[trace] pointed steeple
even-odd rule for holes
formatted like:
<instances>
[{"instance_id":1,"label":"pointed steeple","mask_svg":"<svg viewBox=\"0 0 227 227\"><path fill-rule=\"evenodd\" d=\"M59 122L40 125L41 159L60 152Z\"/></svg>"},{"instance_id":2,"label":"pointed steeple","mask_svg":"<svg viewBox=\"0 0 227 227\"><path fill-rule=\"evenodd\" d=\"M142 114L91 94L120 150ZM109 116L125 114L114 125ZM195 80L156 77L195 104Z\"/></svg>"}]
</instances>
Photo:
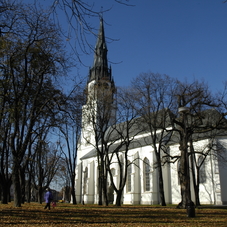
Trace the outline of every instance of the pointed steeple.
<instances>
[{"instance_id":1,"label":"pointed steeple","mask_svg":"<svg viewBox=\"0 0 227 227\"><path fill-rule=\"evenodd\" d=\"M105 39L104 27L103 23L103 19L101 16L100 20L100 24L99 33L97 37L97 43L96 41L94 60L93 66L90 70L89 74L88 83L95 80L97 82L100 80L105 80L111 82L111 84L114 84L111 74L111 70L108 66L107 53L108 51Z\"/></svg>"},{"instance_id":2,"label":"pointed steeple","mask_svg":"<svg viewBox=\"0 0 227 227\"><path fill-rule=\"evenodd\" d=\"M82 138L85 138L82 143L85 144L89 141L94 144L96 140L95 136L96 134L94 131L94 124L95 122L98 126L103 125L103 128L112 124L115 122L116 114L115 101L114 103L116 90L112 76L112 71L111 67L108 67L107 52L108 52L106 43L105 38L103 22L103 18L101 16L100 21L100 25L99 32L97 36L97 40L95 48L95 52L93 66L90 68L88 78L87 85L85 89L87 99L86 103L83 107L83 117L82 121L84 125L82 128ZM103 118L104 114L108 120ZM91 115L94 120L91 120ZM104 120L106 122L101 122Z\"/></svg>"},{"instance_id":3,"label":"pointed steeple","mask_svg":"<svg viewBox=\"0 0 227 227\"><path fill-rule=\"evenodd\" d=\"M105 39L104 29L103 22L103 18L101 18L100 21L100 27L97 41L95 49L94 66L94 67L99 66L108 67L107 58L107 47Z\"/></svg>"}]
</instances>

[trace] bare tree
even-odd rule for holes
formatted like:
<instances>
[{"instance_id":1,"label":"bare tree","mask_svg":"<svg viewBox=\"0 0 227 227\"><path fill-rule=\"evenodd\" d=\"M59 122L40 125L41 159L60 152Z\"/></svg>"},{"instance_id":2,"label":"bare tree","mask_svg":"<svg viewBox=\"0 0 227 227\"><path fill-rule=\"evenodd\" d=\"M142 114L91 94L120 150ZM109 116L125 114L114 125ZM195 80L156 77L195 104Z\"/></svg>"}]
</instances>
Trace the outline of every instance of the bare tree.
<instances>
[{"instance_id":1,"label":"bare tree","mask_svg":"<svg viewBox=\"0 0 227 227\"><path fill-rule=\"evenodd\" d=\"M179 137L179 148L181 153L180 156L180 163L178 171L179 175L181 190L182 201L178 205L178 207L186 208L187 205L193 204L191 200L190 180L189 160L190 152L188 148L189 144L195 137L195 135L200 136L204 135L204 133L208 133L215 129L217 129L223 121L223 115L218 113L217 111L212 111L217 113L216 117L208 118L206 116L207 110L213 107L218 107L219 103L212 95L209 90L206 84L202 82L195 81L192 83L182 83L178 81L178 87L175 92L176 97L178 97L178 102L177 100L179 115L181 115L177 118L173 119L175 125L174 130L178 133Z\"/></svg>"},{"instance_id":2,"label":"bare tree","mask_svg":"<svg viewBox=\"0 0 227 227\"><path fill-rule=\"evenodd\" d=\"M7 111L11 123L10 149L13 159L12 176L14 187L14 200L15 206L21 206L21 194L20 175L21 163L26 153L31 136L41 115L48 109L48 105L50 101L57 97L51 93L46 93L46 88L52 83L51 81L55 76L60 75L64 68L65 64L64 51L61 51L61 43L60 36L54 25L49 21L49 15L30 6L22 5L18 5L13 8L8 8L2 14L2 29L1 44L3 45L1 49L1 71L4 77L2 81L7 89Z\"/></svg>"},{"instance_id":3,"label":"bare tree","mask_svg":"<svg viewBox=\"0 0 227 227\"><path fill-rule=\"evenodd\" d=\"M139 126L141 122L138 119L138 112L135 107L134 99L136 94L132 88L118 88L117 100L116 105L116 121L114 125L113 123L106 134L106 168L110 177L110 183L109 187L114 189L117 195L115 204L117 206L121 206L122 200L123 191L125 187L128 175L128 168L132 165L136 165L136 160L129 161L129 151L132 145L136 143L135 140L136 136L140 134L142 130ZM114 182L113 173L111 167L113 165L117 166L119 173L119 177L118 182Z\"/></svg>"},{"instance_id":4,"label":"bare tree","mask_svg":"<svg viewBox=\"0 0 227 227\"><path fill-rule=\"evenodd\" d=\"M38 194L38 202L41 204L43 200L42 196L45 189L49 187L51 182L56 174L58 170L61 156L60 152L55 145L54 145L49 142L45 141L45 138L41 138L39 139L38 139L35 152L32 158L32 169L29 171L32 171L32 183Z\"/></svg>"},{"instance_id":5,"label":"bare tree","mask_svg":"<svg viewBox=\"0 0 227 227\"><path fill-rule=\"evenodd\" d=\"M52 13L55 22L59 29L65 37L66 42L74 53L78 61L83 63L81 59L81 54L89 54L94 52L94 47L89 41L88 37L91 35L97 37L97 33L96 29L92 24L93 18L98 18L105 12L110 11L112 7L108 8L100 8L96 9L97 2L93 1L94 2L87 2L83 0L60 0L56 1L52 0L50 1L45 1L45 4L49 4L48 7L49 11ZM113 4L115 3L122 6L133 6L130 4L130 0L112 0ZM40 1L34 0L36 7L39 7ZM65 24L62 30L62 21L68 25L65 31ZM112 37L109 39L113 41Z\"/></svg>"},{"instance_id":6,"label":"bare tree","mask_svg":"<svg viewBox=\"0 0 227 227\"><path fill-rule=\"evenodd\" d=\"M7 124L8 120L1 116L0 125L3 130L1 130L1 134L0 157L0 184L1 182L0 191L3 193L0 193L1 200L2 204L7 204L10 200L10 189L12 182L12 177L11 173L12 167L12 156L10 152L9 142L10 128L10 124ZM4 108L3 110L2 108L1 113L5 112ZM3 101L2 105L5 102Z\"/></svg>"},{"instance_id":7,"label":"bare tree","mask_svg":"<svg viewBox=\"0 0 227 227\"><path fill-rule=\"evenodd\" d=\"M171 137L171 119L170 115L172 114L170 111L175 108L176 103L173 94L176 84L174 80L166 75L163 75L151 73L141 73L137 78L133 80L133 87L137 92L136 99L138 111L140 112L142 125L139 127L143 127L144 132L148 132L150 135L150 142L155 154L156 159L156 163L154 167L158 169L159 185L160 197L162 206L166 206L164 191L164 186L162 168L162 156L165 151L166 153L166 144L170 141Z\"/></svg>"},{"instance_id":8,"label":"bare tree","mask_svg":"<svg viewBox=\"0 0 227 227\"><path fill-rule=\"evenodd\" d=\"M77 152L81 135L81 129L82 109L82 105L84 102L84 96L81 84L78 84L70 94L67 98L65 105L64 113L62 111L63 116L62 120L59 126L60 133L59 138L59 146L65 157L64 158L66 164L66 168L68 172L70 179L71 190L72 204L76 204L75 184L76 172L75 173L77 158Z\"/></svg>"}]
</instances>

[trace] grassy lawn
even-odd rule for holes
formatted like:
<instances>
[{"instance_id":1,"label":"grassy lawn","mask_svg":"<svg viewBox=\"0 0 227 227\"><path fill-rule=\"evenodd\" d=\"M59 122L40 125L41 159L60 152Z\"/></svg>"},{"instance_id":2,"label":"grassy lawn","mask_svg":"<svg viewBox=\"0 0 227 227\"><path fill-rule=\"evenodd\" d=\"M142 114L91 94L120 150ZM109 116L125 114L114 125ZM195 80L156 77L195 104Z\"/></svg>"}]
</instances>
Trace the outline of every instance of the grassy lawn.
<instances>
[{"instance_id":1,"label":"grassy lawn","mask_svg":"<svg viewBox=\"0 0 227 227\"><path fill-rule=\"evenodd\" d=\"M103 226L107 227L112 226L119 226L117 227L129 226L173 226L227 226L227 208L223 207L205 208L196 209L196 217L192 218L187 218L186 210L176 209L172 206L167 207L155 206L128 206L116 207L111 205L107 207L95 205L77 205L58 203L54 209L48 210L43 209L45 204L40 205L36 203L26 204L19 208L15 208L12 203L6 205L0 204L0 226L17 226L24 227L39 226L58 227L63 226L67 227L76 226Z\"/></svg>"}]
</instances>

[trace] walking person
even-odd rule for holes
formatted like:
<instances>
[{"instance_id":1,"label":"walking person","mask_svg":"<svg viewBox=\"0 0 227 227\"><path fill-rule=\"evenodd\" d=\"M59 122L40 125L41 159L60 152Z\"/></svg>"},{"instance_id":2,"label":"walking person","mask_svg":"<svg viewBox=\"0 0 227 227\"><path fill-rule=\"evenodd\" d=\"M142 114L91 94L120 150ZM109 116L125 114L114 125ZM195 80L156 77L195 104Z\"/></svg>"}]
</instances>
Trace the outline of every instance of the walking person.
<instances>
[{"instance_id":1,"label":"walking person","mask_svg":"<svg viewBox=\"0 0 227 227\"><path fill-rule=\"evenodd\" d=\"M50 211L50 204L52 199L53 201L53 196L49 187L46 189L47 191L44 196L45 202L46 202L46 206L43 208L46 209L48 208Z\"/></svg>"}]
</instances>

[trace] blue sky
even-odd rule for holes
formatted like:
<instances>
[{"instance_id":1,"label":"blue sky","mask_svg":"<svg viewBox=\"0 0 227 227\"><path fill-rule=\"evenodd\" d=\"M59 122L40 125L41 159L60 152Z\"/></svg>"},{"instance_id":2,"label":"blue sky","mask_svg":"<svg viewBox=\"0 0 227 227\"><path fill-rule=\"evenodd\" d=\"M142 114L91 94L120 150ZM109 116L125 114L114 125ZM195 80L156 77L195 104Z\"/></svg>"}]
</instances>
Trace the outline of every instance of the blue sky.
<instances>
[{"instance_id":1,"label":"blue sky","mask_svg":"<svg viewBox=\"0 0 227 227\"><path fill-rule=\"evenodd\" d=\"M99 0L95 2L95 9L106 8L112 6L112 9L104 14L105 26L105 33L107 37L119 39L119 41L108 43L108 58L111 63L116 86L126 86L130 84L131 79L143 72L151 72L164 74L184 80L203 79L207 82L213 91L216 91L223 87L223 81L227 80L227 3L223 4L222 0L136 0L130 0L129 3L134 4L134 7L127 7L116 3L110 0ZM84 58L85 64L91 66L93 61L93 54ZM87 75L88 69L81 67L79 73ZM99 22L97 18L92 21L94 26L99 27ZM89 0L90 4L95 1ZM96 40L93 41L95 46Z\"/></svg>"},{"instance_id":2,"label":"blue sky","mask_svg":"<svg viewBox=\"0 0 227 227\"><path fill-rule=\"evenodd\" d=\"M129 0L128 3L134 5L133 7L128 7L117 3L113 0L82 0L90 5L94 4L94 10L111 9L103 14L105 22L105 33L107 37L119 40L108 43L108 58L111 65L114 79L117 86L129 86L131 79L137 76L141 73L150 71L156 73L166 74L172 77L184 80L203 79L211 88L215 92L223 88L223 82L227 80L227 2L225 5L222 0ZM73 70L72 74L76 76L78 72L82 77L86 77L93 62L93 54L86 56L82 56L82 61L87 67L78 64L78 69ZM92 26L99 28L99 18L91 18L91 22ZM96 40L94 37L89 41L95 46ZM52 1L42 0L46 4ZM23 0L29 2L34 0ZM67 31L67 26L64 25Z\"/></svg>"}]
</instances>

